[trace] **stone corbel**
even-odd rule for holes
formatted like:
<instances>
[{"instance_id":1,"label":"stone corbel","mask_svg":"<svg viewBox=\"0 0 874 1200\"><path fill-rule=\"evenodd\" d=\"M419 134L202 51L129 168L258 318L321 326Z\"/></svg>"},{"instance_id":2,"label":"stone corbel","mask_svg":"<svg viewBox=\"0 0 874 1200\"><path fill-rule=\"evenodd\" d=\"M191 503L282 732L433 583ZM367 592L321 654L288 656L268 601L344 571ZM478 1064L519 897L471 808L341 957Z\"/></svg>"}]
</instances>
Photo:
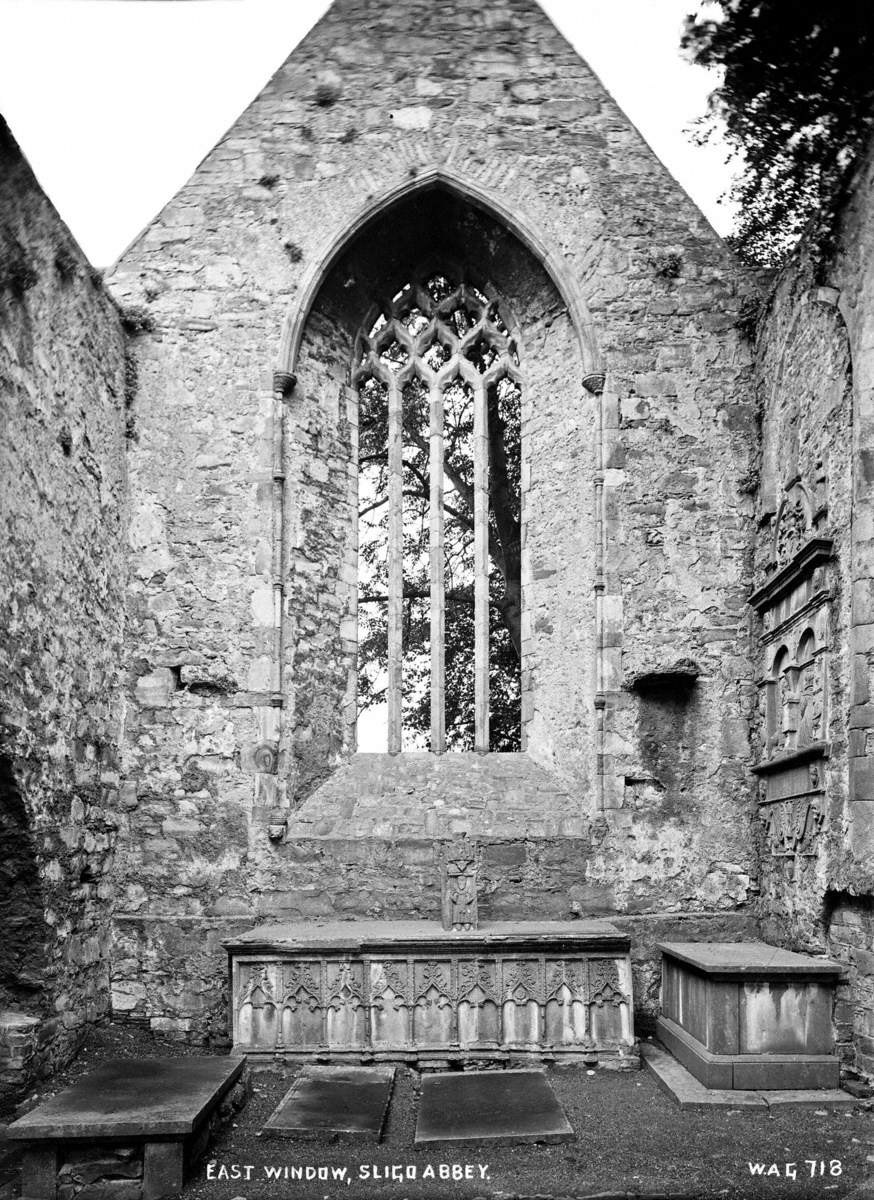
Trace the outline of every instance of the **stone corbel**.
<instances>
[{"instance_id":1,"label":"stone corbel","mask_svg":"<svg viewBox=\"0 0 874 1200\"><path fill-rule=\"evenodd\" d=\"M296 386L297 378L294 374L286 372L276 371L273 375L273 390L281 399L286 400L290 398Z\"/></svg>"}]
</instances>

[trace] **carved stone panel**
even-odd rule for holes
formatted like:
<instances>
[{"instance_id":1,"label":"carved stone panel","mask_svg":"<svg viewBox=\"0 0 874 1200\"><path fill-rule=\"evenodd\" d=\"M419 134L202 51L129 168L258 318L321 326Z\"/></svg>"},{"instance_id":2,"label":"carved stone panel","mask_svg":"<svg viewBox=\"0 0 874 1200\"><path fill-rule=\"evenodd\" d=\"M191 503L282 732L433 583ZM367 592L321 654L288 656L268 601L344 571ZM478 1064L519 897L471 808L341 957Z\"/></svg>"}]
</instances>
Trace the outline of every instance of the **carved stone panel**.
<instances>
[{"instance_id":1,"label":"carved stone panel","mask_svg":"<svg viewBox=\"0 0 874 1200\"><path fill-rule=\"evenodd\" d=\"M247 964L238 981L238 996L236 1024L244 1044L275 1045L278 1033L278 1005L280 965L276 962Z\"/></svg>"},{"instance_id":2,"label":"carved stone panel","mask_svg":"<svg viewBox=\"0 0 874 1200\"><path fill-rule=\"evenodd\" d=\"M619 965L613 959L596 959L589 962L589 997L590 1025L596 1042L615 1040L621 1038L627 1015L628 996L621 986Z\"/></svg>"},{"instance_id":3,"label":"carved stone panel","mask_svg":"<svg viewBox=\"0 0 874 1200\"><path fill-rule=\"evenodd\" d=\"M333 962L325 962L324 974L325 978L324 1002L325 1006L325 1041L329 1047L365 1046L367 1037L367 1006L365 996L365 968L363 963L347 961Z\"/></svg>"},{"instance_id":4,"label":"carved stone panel","mask_svg":"<svg viewBox=\"0 0 874 1200\"><path fill-rule=\"evenodd\" d=\"M458 1033L459 1043L471 1046L499 1046L501 1039L500 963L496 960L462 960L458 962L457 975Z\"/></svg>"},{"instance_id":5,"label":"carved stone panel","mask_svg":"<svg viewBox=\"0 0 874 1200\"><path fill-rule=\"evenodd\" d=\"M776 857L810 856L815 854L815 842L824 822L821 796L798 797L783 803L773 803L762 806L760 811L765 830L766 840L770 853Z\"/></svg>"},{"instance_id":6,"label":"carved stone panel","mask_svg":"<svg viewBox=\"0 0 874 1200\"><path fill-rule=\"evenodd\" d=\"M455 1039L455 1007L453 1000L452 970L450 961L437 962L426 961L415 963L413 969L415 1001L413 1012L413 1039L416 1045L450 1045Z\"/></svg>"},{"instance_id":7,"label":"carved stone panel","mask_svg":"<svg viewBox=\"0 0 874 1200\"><path fill-rule=\"evenodd\" d=\"M503 1036L506 1043L517 1046L537 1046L541 1040L540 1011L543 988L541 963L536 960L505 960L503 964Z\"/></svg>"},{"instance_id":8,"label":"carved stone panel","mask_svg":"<svg viewBox=\"0 0 874 1200\"><path fill-rule=\"evenodd\" d=\"M286 963L281 970L282 988L280 1009L281 1017L281 1033L279 1044L318 1046L324 1041L322 987L322 964L318 961Z\"/></svg>"},{"instance_id":9,"label":"carved stone panel","mask_svg":"<svg viewBox=\"0 0 874 1200\"><path fill-rule=\"evenodd\" d=\"M811 533L813 522L812 503L807 489L800 481L796 481L788 490L781 502L774 521L772 558L776 566L784 566L795 557Z\"/></svg>"},{"instance_id":10,"label":"carved stone panel","mask_svg":"<svg viewBox=\"0 0 874 1200\"><path fill-rule=\"evenodd\" d=\"M370 1011L370 1030L371 1044L376 1048L409 1046L412 1040L411 1011L413 1006L410 965L405 961L385 960L381 961L371 961L369 965L371 1006Z\"/></svg>"},{"instance_id":11,"label":"carved stone panel","mask_svg":"<svg viewBox=\"0 0 874 1200\"><path fill-rule=\"evenodd\" d=\"M547 962L545 985L545 1035L547 1043L556 1046L585 1046L590 1044L589 999L589 988L587 963L567 959Z\"/></svg>"}]
</instances>

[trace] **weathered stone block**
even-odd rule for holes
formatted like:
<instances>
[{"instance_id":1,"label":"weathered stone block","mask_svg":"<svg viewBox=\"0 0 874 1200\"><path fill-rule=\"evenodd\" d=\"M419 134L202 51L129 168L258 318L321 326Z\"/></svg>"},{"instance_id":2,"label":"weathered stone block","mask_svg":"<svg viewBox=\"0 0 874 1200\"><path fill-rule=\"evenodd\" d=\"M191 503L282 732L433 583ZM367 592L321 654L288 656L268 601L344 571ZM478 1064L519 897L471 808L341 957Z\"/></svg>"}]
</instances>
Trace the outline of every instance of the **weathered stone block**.
<instances>
[{"instance_id":1,"label":"weathered stone block","mask_svg":"<svg viewBox=\"0 0 874 1200\"><path fill-rule=\"evenodd\" d=\"M139 704L144 708L163 708L169 705L171 693L175 690L175 680L171 671L167 668L160 668L139 678L136 685L136 697Z\"/></svg>"}]
</instances>

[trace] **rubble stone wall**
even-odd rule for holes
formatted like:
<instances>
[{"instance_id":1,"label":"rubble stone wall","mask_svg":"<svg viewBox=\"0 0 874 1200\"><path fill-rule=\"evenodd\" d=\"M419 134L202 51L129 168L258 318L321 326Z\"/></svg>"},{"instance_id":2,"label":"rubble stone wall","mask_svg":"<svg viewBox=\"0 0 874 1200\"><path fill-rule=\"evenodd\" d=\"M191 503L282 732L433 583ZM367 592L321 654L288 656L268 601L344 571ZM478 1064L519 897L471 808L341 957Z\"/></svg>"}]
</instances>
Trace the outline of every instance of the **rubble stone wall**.
<instances>
[{"instance_id":1,"label":"rubble stone wall","mask_svg":"<svg viewBox=\"0 0 874 1200\"><path fill-rule=\"evenodd\" d=\"M807 626L822 643L824 670L811 692L802 669L801 706L813 694L814 728L823 712L819 733L826 750L807 765L822 793L779 802L786 819L761 822L761 926L766 937L797 948L825 952L846 965L848 978L840 990L836 1019L845 1059L864 1072L874 1072L874 966L871 913L874 878L870 867L874 840L874 791L869 758L874 745L874 717L870 700L874 643L871 601L874 560L871 514L872 410L874 383L871 330L874 326L874 212L870 201L874 162L870 154L861 168L842 218L836 252L825 260L815 247L804 247L776 281L759 329L757 375L762 417L762 458L757 503L756 585L779 570L780 540L792 551L821 538L830 543L829 558L804 582L809 592L795 615L775 611L770 630L754 620L760 680L767 676L767 638L772 648ZM767 739L765 712L759 713L755 735L759 759Z\"/></svg>"},{"instance_id":2,"label":"rubble stone wall","mask_svg":"<svg viewBox=\"0 0 874 1200\"><path fill-rule=\"evenodd\" d=\"M839 308L848 332L852 359L852 532L847 575L851 585L848 676L847 793L844 843L834 861L829 876L829 951L847 965L846 999L851 1005L856 1068L874 1076L874 922L871 915L874 890L874 774L871 755L874 750L874 709L872 705L874 656L874 523L874 338L874 206L871 201L874 184L874 150L869 149L851 192L852 197L843 214L840 247L830 276L824 282L839 290Z\"/></svg>"},{"instance_id":3,"label":"rubble stone wall","mask_svg":"<svg viewBox=\"0 0 874 1200\"><path fill-rule=\"evenodd\" d=\"M757 509L756 583L762 583L785 566L790 554L819 536L833 542L826 580L829 597L821 618L826 646L822 677L816 681L818 705L825 710L820 732L830 751L822 771L825 790L820 813L803 828L811 797L778 801L781 822L799 825L799 836L760 826L762 911L769 931L790 930L799 947L822 947L822 905L831 863L839 861L845 837L847 806L847 727L849 654L852 473L850 435L852 413L850 349L846 329L833 294L817 285L811 260L804 257L778 281L759 340L757 383L762 402L762 460ZM780 612L754 631L767 639L760 643L760 678L767 676L769 661L781 644L789 647L790 657L805 629L816 628L818 617L808 601L795 618ZM811 500L811 522L778 562L773 540L779 514L783 511L783 526L798 488L804 488ZM765 759L767 734L763 702L755 731L758 759ZM762 817L772 805L759 806Z\"/></svg>"},{"instance_id":4,"label":"rubble stone wall","mask_svg":"<svg viewBox=\"0 0 874 1200\"><path fill-rule=\"evenodd\" d=\"M125 257L111 279L115 295L148 311L154 330L138 337L137 443L131 447L132 522L119 937L132 921L141 930L136 954L115 963L115 1007L135 1017L176 1022L183 1035L211 1024L223 978L216 959L213 992L186 980L189 962L162 936L148 942L149 921L256 920L263 895L293 891L310 869L265 834L352 751L341 715L348 704L350 480L355 470L347 351L353 327L324 321L330 277L364 295L346 252L378 217L387 223L440 189L526 250L501 291L520 297L527 389L526 696L527 753L553 773L571 797L570 820L601 820L606 834L597 849L582 841L568 852L593 893L614 889L629 912L742 911L755 891L748 737L754 689L746 639L748 489L755 423L748 348L735 326L745 285L718 239L585 66L532 2L513 0L483 6L339 0ZM134 971L146 961L169 999L141 996ZM504 911L536 919L537 902L520 888ZM546 278L538 305L525 270ZM607 374L604 392L582 378Z\"/></svg>"},{"instance_id":5,"label":"rubble stone wall","mask_svg":"<svg viewBox=\"0 0 874 1200\"><path fill-rule=\"evenodd\" d=\"M0 897L4 950L0 979L0 1006L5 1010L0 1041L0 1078L11 1090L24 1084L27 1077L67 1058L88 1024L108 1011L110 871L115 840L121 707L119 684L124 600L124 548L125 347L120 314L43 193L4 124L0 127L0 529L0 818L3 840Z\"/></svg>"}]
</instances>

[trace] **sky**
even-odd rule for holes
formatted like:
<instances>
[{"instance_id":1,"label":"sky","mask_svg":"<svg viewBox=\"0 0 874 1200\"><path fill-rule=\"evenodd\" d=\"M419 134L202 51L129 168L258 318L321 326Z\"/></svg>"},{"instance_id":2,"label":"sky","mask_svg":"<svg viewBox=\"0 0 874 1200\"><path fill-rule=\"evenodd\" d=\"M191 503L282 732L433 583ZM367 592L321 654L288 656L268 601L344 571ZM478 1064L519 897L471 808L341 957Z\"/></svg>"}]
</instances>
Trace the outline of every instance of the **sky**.
<instances>
[{"instance_id":1,"label":"sky","mask_svg":"<svg viewBox=\"0 0 874 1200\"><path fill-rule=\"evenodd\" d=\"M181 186L328 6L326 0L0 0L0 109L43 186L93 265L109 266ZM688 129L703 112L717 76L683 62L678 47L684 14L702 9L701 0L541 0L542 7L603 81L648 142L721 233L730 231L732 208L717 201L732 183L727 151L721 141L701 148L690 141Z\"/></svg>"}]
</instances>

